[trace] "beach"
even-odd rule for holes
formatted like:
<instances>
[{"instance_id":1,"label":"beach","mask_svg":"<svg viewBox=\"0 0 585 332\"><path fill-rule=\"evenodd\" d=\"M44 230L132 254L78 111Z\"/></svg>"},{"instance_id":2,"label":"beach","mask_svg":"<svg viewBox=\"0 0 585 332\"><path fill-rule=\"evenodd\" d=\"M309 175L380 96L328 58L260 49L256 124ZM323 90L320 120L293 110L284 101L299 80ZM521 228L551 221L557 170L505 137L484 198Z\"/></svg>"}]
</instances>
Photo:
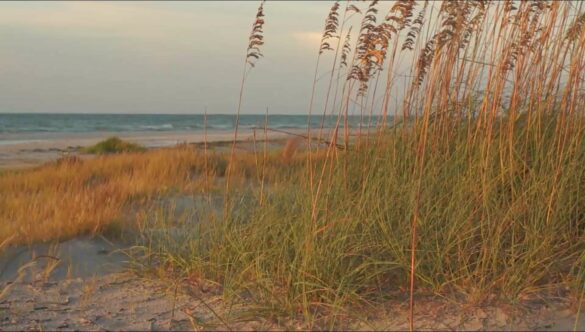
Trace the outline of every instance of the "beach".
<instances>
[{"instance_id":1,"label":"beach","mask_svg":"<svg viewBox=\"0 0 585 332\"><path fill-rule=\"evenodd\" d=\"M154 330L465 331L585 331L585 1L379 1L353 2L212 2L29 2L1 4L3 46L0 88L0 330Z\"/></svg>"},{"instance_id":2,"label":"beach","mask_svg":"<svg viewBox=\"0 0 585 332\"><path fill-rule=\"evenodd\" d=\"M234 302L226 301L219 284L190 278L160 279L133 267L124 252L130 244L108 240L100 236L92 237L83 236L56 244L13 248L0 254L0 330L143 330L147 331L220 330L281 330L330 329L326 324L315 322L310 326L297 319L269 319L255 315L256 305L244 297ZM574 304L563 295L563 290L559 289L557 294L526 298L516 307L495 304L475 305L446 301L438 297L419 298L416 308L417 330L474 330L507 331L511 330L554 331L582 330L585 326L585 317L576 318ZM398 295L396 299L369 309L367 315L352 316L334 328L341 330L408 330L408 303Z\"/></svg>"},{"instance_id":3,"label":"beach","mask_svg":"<svg viewBox=\"0 0 585 332\"><path fill-rule=\"evenodd\" d=\"M199 114L28 114L0 114L0 169L10 169L31 167L70 154L81 154L81 149L95 144L110 137L118 137L123 140L138 144L147 148L171 147L183 143L202 145L205 142L218 144L234 142L235 119L234 115L218 114L203 115ZM243 143L257 141L262 141L266 138L271 141L306 136L308 116L300 115L247 115L240 116L237 140ZM314 132L322 131L328 135L337 122L337 116L313 116L310 121ZM349 121L354 128L358 126L361 119L355 116L350 116Z\"/></svg>"},{"instance_id":4,"label":"beach","mask_svg":"<svg viewBox=\"0 0 585 332\"><path fill-rule=\"evenodd\" d=\"M56 160L66 155L80 155L85 158L91 157L80 150L84 147L90 146L110 137L118 137L126 141L139 144L149 149L174 146L185 143L202 145L206 142L212 144L233 142L234 136L233 131L223 131L206 133L200 132L109 132L77 133L31 134L25 140L19 139L19 135L0 134L0 169L19 169L37 166L49 161ZM307 130L295 129L289 129L289 134L276 131L268 131L267 136L270 141L286 139L305 134ZM238 135L238 141L244 143L254 143L254 129L242 129ZM259 127L256 131L256 140L259 142L264 140L264 129Z\"/></svg>"},{"instance_id":5,"label":"beach","mask_svg":"<svg viewBox=\"0 0 585 332\"><path fill-rule=\"evenodd\" d=\"M244 299L236 302L226 302L221 289L215 284L192 280L163 280L130 272L102 272L89 276L46 279L41 278L31 281L1 282L0 287L4 291L0 300L0 330L137 330L150 331L219 330L244 330L248 331L267 330L284 331L313 329L318 330L330 330L330 325L317 322L308 325L297 319L269 319L256 315L258 308L255 304ZM582 330L585 326L585 320L582 315L577 322L573 304L563 299L549 301L530 299L516 307L492 305L472 306L446 301L439 298L419 299L416 309L417 330L467 330L508 331L512 330L557 331ZM335 326L335 330L380 331L408 329L408 311L407 302L403 300L393 300L368 310L367 315L356 315ZM80 239L76 245L65 242L64 246L82 248L83 242L92 243L96 240ZM87 258L92 259L92 253Z\"/></svg>"},{"instance_id":6,"label":"beach","mask_svg":"<svg viewBox=\"0 0 585 332\"><path fill-rule=\"evenodd\" d=\"M201 279L180 277L171 275L156 276L132 254L136 245L142 246L145 234L169 237L178 243L185 241L184 236L202 222L206 223L209 215L206 195L164 195L144 213L154 215L160 211L166 211L168 225L152 226L143 233L126 234L122 237L108 233L76 236L65 240L8 247L0 255L0 329L11 330L171 330L284 330L331 329L327 322L316 320L308 323L297 317L271 319L255 315L259 308L246 295L226 300L222 285ZM585 328L585 317L577 314L576 304L563 289L555 289L524 298L519 305L514 307L495 302L477 305L449 301L433 296L419 297L415 311L418 329L465 330L517 330L558 331ZM0 147L5 157L2 161L4 169L27 169L60 158L65 154L75 155L80 153L80 147L91 145L112 134L102 133L89 135L71 135L32 142L5 144ZM403 294L396 293L393 300L368 310L366 316L349 314L344 320L338 322L334 329L369 330L408 330L408 306ZM171 148L178 143L194 143L193 149L199 149L206 136L197 133L117 133L121 138L146 146L153 153L162 148ZM228 151L234 133L215 132L206 137L211 150ZM281 149L287 139L304 133L298 130L291 135L276 131L269 135L273 150ZM241 132L238 152L249 152L253 147L254 132L249 130ZM221 211L223 195L214 195L211 199L215 210ZM133 212L127 211L125 223L134 224ZM193 220L193 224L178 221L186 219ZM84 158L91 159L91 155L79 154Z\"/></svg>"}]
</instances>

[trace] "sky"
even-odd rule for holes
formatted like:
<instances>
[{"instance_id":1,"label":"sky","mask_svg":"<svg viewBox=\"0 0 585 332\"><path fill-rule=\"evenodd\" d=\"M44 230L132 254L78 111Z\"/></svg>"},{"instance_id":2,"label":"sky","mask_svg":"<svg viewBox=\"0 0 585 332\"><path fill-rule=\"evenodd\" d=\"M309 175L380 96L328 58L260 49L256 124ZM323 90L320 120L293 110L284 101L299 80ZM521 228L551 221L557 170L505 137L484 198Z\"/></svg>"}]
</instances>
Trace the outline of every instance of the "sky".
<instances>
[{"instance_id":1,"label":"sky","mask_svg":"<svg viewBox=\"0 0 585 332\"><path fill-rule=\"evenodd\" d=\"M202 1L184 2L113 2L71 1L2 2L0 7L0 113L25 113L34 112L59 113L203 113L206 108L209 113L233 114L236 110L248 38L259 1L223 2ZM306 114L308 106L320 37L324 20L333 2L327 1L306 1L274 2L265 3L265 35L264 56L250 74L246 84L242 114L263 113L268 106L270 114Z\"/></svg>"}]
</instances>

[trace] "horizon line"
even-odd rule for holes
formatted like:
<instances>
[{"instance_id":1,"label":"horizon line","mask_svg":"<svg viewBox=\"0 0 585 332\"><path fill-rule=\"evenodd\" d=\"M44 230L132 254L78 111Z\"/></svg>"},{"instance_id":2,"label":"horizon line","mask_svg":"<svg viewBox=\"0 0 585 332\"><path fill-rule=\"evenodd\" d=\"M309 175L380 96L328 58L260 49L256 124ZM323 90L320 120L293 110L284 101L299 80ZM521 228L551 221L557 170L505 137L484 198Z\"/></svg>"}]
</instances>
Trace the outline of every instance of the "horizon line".
<instances>
[{"instance_id":1,"label":"horizon line","mask_svg":"<svg viewBox=\"0 0 585 332\"><path fill-rule=\"evenodd\" d=\"M13 112L0 112L0 115L205 115L205 113L89 113L87 112L80 113L46 112L19 112L21 113ZM274 115L285 116L308 116L310 115L306 113L296 114L274 113L268 113L268 116ZM235 116L238 114L232 113L207 113L208 116L215 115ZM265 116L267 113L244 113L239 116L250 115L254 115ZM324 116L321 114L313 114L311 116ZM328 114L325 116L337 116L339 115ZM350 115L348 116L360 116L358 115Z\"/></svg>"}]
</instances>

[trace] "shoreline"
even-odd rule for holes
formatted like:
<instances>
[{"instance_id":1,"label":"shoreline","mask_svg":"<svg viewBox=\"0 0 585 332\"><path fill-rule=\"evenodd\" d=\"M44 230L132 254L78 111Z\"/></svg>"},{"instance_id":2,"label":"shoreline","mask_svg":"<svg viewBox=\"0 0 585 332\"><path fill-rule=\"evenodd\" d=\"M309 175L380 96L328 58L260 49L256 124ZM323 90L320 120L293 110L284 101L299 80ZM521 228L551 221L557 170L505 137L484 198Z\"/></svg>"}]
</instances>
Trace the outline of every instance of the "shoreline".
<instances>
[{"instance_id":1,"label":"shoreline","mask_svg":"<svg viewBox=\"0 0 585 332\"><path fill-rule=\"evenodd\" d=\"M193 144L201 144L206 141L211 144L216 143L233 142L234 131L223 131L200 132L186 131L150 132L108 132L74 133L40 133L33 135L31 139L18 139L18 135L0 134L0 170L8 170L29 168L41 165L46 162L58 159L64 155L73 154L78 154L81 148L95 144L110 137L115 136L123 140L142 145L149 149L172 147L182 143ZM292 129L285 132L269 130L267 134L268 141L272 141L290 138L305 133L307 129ZM238 136L238 142L252 142L254 138L254 129L247 128L239 131ZM256 141L264 141L263 129L258 128L256 132Z\"/></svg>"}]
</instances>

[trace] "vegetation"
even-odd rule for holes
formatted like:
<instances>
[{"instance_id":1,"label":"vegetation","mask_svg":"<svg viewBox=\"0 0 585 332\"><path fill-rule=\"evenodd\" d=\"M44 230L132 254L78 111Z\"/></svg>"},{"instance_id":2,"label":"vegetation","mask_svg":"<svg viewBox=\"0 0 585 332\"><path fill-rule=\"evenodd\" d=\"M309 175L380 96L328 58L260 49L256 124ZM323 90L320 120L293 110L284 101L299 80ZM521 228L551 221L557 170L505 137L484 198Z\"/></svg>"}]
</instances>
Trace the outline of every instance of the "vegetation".
<instances>
[{"instance_id":1,"label":"vegetation","mask_svg":"<svg viewBox=\"0 0 585 332\"><path fill-rule=\"evenodd\" d=\"M554 123L548 121L540 135L527 126L520 126L513 132L515 156L513 164L502 164L500 144L467 146L467 128L458 129L449 142L440 141L426 152L426 165L421 179L411 171L417 156L412 148L421 134L418 128L405 128L387 134L382 144L341 156L322 184L325 189L316 206L316 218L312 217L314 207L309 193L307 175L289 178L270 190L266 201L233 199L242 203L229 218L209 217L213 221L192 232L188 237L150 237L146 252L148 258L157 257L161 265L183 274L221 282L227 295L253 294L253 302L272 314L293 315L306 309L313 313L347 315L342 309L350 305L366 306L384 300L409 288L411 237L413 213L418 208L416 283L418 292L437 294L479 303L496 299L512 302L571 285L578 297L585 278L585 236L584 209L585 171L580 166L585 159L584 136L582 132L569 143L571 152L560 159L550 157L560 155ZM499 141L508 135L506 122L502 119L494 129L494 140ZM416 202L416 181L421 181L421 200ZM163 219L157 227L169 226L172 221Z\"/></svg>"},{"instance_id":2,"label":"vegetation","mask_svg":"<svg viewBox=\"0 0 585 332\"><path fill-rule=\"evenodd\" d=\"M225 174L229 156L223 153L204 151L185 145L174 148L152 150L142 153L122 153L115 155L106 155L86 160L74 157L67 157L31 170L12 171L0 174L0 243L18 244L69 238L79 234L100 232L115 223L135 223L138 219L130 212L148 209L159 196L177 194L196 194L217 190L221 179ZM232 174L236 189L245 183L257 181L256 164L258 160L252 153L237 153L234 162L238 167ZM302 165L302 157L294 155L290 161L282 161L278 150L266 155L266 163L272 170L265 172L264 178L269 181Z\"/></svg>"},{"instance_id":3,"label":"vegetation","mask_svg":"<svg viewBox=\"0 0 585 332\"><path fill-rule=\"evenodd\" d=\"M389 4L373 1L364 5L335 3L327 17L316 68L328 53L333 53L333 65L327 86L323 114L338 114L338 124L331 134L307 132L308 143L324 139L328 145L295 154L292 142L282 153L255 146L252 153L235 153L237 130L230 154L209 153L184 147L137 154L101 157L88 161L50 165L31 171L0 175L0 240L16 234L16 243L68 236L99 229L122 216L125 207L171 192L206 194L225 185L224 208L206 215L207 222L179 229L181 236L173 236L170 231L178 227L175 221L153 211L154 221L142 225L146 263L183 277L209 279L221 284L227 297L245 298L266 314L337 318L346 314L349 306L368 306L394 296L409 295L412 310L416 293L431 293L450 298L478 302L496 299L511 301L569 285L577 298L582 298L585 282L585 124L584 119L585 17L581 3L550 1L528 2L446 1L442 3L398 1ZM253 25L239 100L241 106L246 76L261 54L264 17L262 4ZM365 127L349 128L347 120L350 108L356 101ZM411 68L407 76L395 74L405 68ZM148 232L155 227L167 232Z\"/></svg>"},{"instance_id":4,"label":"vegetation","mask_svg":"<svg viewBox=\"0 0 585 332\"><path fill-rule=\"evenodd\" d=\"M83 152L91 154L106 154L128 152L142 152L146 150L144 147L138 144L124 141L117 137L111 137L92 146L83 149Z\"/></svg>"},{"instance_id":5,"label":"vegetation","mask_svg":"<svg viewBox=\"0 0 585 332\"><path fill-rule=\"evenodd\" d=\"M314 86L317 81L320 60L330 51L334 57L323 114L338 114L338 125L329 138L329 148L318 151L323 158L316 164L312 148L306 155L306 168L286 184L271 189L265 199L240 201L245 207L227 202L232 211L183 240L187 242L172 246L173 239L151 239L146 256L158 256L165 267L175 267L175 271L221 282L228 294L250 298L273 314L337 317L349 305L377 303L393 294L409 292L412 327L416 292L480 301L498 298L514 302L531 294L571 285L580 297L585 281L583 192L584 132L585 14L580 3L539 1L533 2L446 1L441 3L400 1L389 4L372 1L361 8L349 1L342 7L336 1L328 15L318 55ZM347 120L351 104L356 103L366 126L353 129L359 133L376 123L377 132L352 139ZM261 29L252 33L250 48L258 52L263 42ZM357 38L351 37L352 19L359 19ZM324 136L307 131L309 141ZM395 74L406 67L412 70L405 76ZM308 109L313 112L313 96ZM340 138L344 149L337 149Z\"/></svg>"}]
</instances>

